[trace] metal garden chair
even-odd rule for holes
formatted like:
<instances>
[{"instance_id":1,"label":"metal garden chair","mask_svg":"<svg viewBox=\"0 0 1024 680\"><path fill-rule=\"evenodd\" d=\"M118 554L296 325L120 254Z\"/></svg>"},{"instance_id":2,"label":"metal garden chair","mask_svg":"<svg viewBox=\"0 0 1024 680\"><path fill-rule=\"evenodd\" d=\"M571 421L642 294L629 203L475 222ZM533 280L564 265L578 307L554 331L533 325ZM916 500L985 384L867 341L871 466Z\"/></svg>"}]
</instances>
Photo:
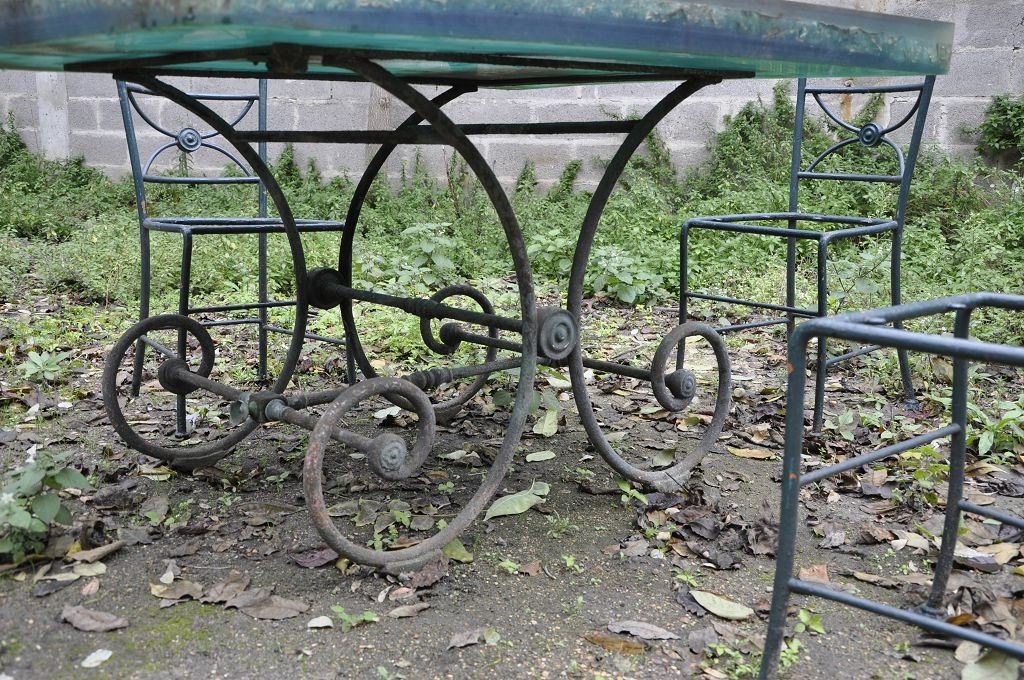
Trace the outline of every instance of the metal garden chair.
<instances>
[{"instance_id":1,"label":"metal garden chair","mask_svg":"<svg viewBox=\"0 0 1024 680\"><path fill-rule=\"evenodd\" d=\"M255 325L258 337L257 381L266 382L268 367L268 334L273 333L291 334L292 330L271 323L269 310L294 305L294 300L271 300L268 291L268 234L285 233L280 218L268 216L267 192L262 182L215 130L199 130L186 124L177 130L163 121L173 118L164 110L171 102L144 88L119 80L117 86L133 175L140 229L141 261L140 320L150 317L152 272L151 232L178 233L183 239L177 314L186 316L203 315L203 326ZM257 301L194 308L190 302L194 237L209 234L231 235L258 234ZM256 185L254 215L246 217L216 217L205 215L171 216L152 216L146 187L157 184L196 185ZM267 80L254 81L257 91L238 94L192 94L199 100L211 107L231 107L233 114L227 117L233 128L267 130ZM137 342L132 374L131 393L138 396L147 345L170 356L173 351L144 336ZM213 176L207 176L194 171L191 157L201 150L226 165L229 171ZM300 232L344 231L344 223L320 220L295 220ZM177 396L177 435L186 436L185 396ZM345 340L308 334L308 338L343 345ZM179 335L177 356L185 354L185 335ZM265 160L267 156L267 142L258 142L258 154ZM138 120L153 131L148 134L139 134ZM177 173L159 172L168 166L179 168ZM140 150L140 141L147 146L147 157ZM250 314L241 318L229 316L240 312Z\"/></svg>"},{"instance_id":2,"label":"metal garden chair","mask_svg":"<svg viewBox=\"0 0 1024 680\"><path fill-rule=\"evenodd\" d=\"M680 322L685 323L690 317L689 300L701 299L756 308L776 314L770 318L716 328L720 333L786 323L788 337L792 334L796 319L827 316L829 291L828 270L828 247L836 241L887 233L891 235L890 275L891 305L900 304L900 270L902 239L908 195L924 127L934 80L930 76L912 84L863 87L811 87L804 78L798 81L791 162L788 211L699 217L688 220L682 227L680 239ZM786 290L783 304L750 300L691 290L689 283L691 231L710 230L786 239L787 243L786 264ZM865 216L827 215L800 211L800 186L819 181L884 183L898 186L897 199L890 214ZM836 110L830 97L905 95L914 100L906 112L884 127L872 122L858 124L847 119L853 116ZM796 274L798 259L797 240L806 240L816 244L816 306L807 309L797 305ZM896 171L887 174L857 173L838 168L834 162L842 153L858 147L891 153ZM813 102L839 132L840 139L819 154L813 154L804 148L807 105ZM823 338L817 348L814 418L814 431L820 431L823 419L823 400L827 367L874 350L877 346L862 347L835 357L828 357L826 343ZM908 406L916 406L906 350L898 349L903 389ZM906 137L906 131L910 132L908 144L901 144L900 139ZM684 361L680 351L679 364Z\"/></svg>"},{"instance_id":3,"label":"metal garden chair","mask_svg":"<svg viewBox=\"0 0 1024 680\"><path fill-rule=\"evenodd\" d=\"M993 293L974 293L869 311L810 320L800 325L789 340L788 359L790 367L786 400L803 400L806 382L805 369L810 339L840 338L952 358L952 391L948 423L904 440L812 471L801 472L804 426L802 408L787 409L781 496L779 536L771 608L760 678L774 677L784 637L790 593L817 597L924 628L930 631L989 647L1024 661L1024 643L994 636L948 616L946 594L964 512L1024 531L1024 520L1017 514L965 500L966 451L969 432L968 411L969 365L975 361L1024 369L1024 346L983 342L971 338L970 319L976 309L993 308L1024 312L1024 296ZM915 610L902 608L795 577L796 537L801 488L922 446L948 441L948 487L941 541L927 601ZM952 313L954 336L933 335L889 327L909 320Z\"/></svg>"}]
</instances>

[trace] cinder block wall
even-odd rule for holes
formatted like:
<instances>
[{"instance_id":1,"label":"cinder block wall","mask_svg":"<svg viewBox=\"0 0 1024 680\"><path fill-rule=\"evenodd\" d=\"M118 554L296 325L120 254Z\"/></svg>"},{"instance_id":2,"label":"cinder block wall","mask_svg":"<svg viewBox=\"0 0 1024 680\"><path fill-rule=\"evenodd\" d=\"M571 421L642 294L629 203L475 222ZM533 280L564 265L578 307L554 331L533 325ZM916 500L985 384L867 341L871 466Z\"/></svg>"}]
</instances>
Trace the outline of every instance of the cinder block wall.
<instances>
[{"instance_id":1,"label":"cinder block wall","mask_svg":"<svg viewBox=\"0 0 1024 680\"><path fill-rule=\"evenodd\" d=\"M938 80L925 141L961 155L973 154L976 140L963 130L979 125L992 94L1024 92L1024 0L819 0L819 4L830 4L955 22L956 42L950 73ZM84 156L86 162L117 177L130 171L115 86L108 75L59 74L0 71L0 115L13 114L18 128L31 147L51 157ZM562 120L598 120L643 113L671 88L666 83L622 86L591 86L523 91L487 90L465 96L445 108L457 122L538 122ZM513 181L527 160L534 161L541 183L551 183L571 159L584 161L583 183L593 183L620 140L620 136L577 138L563 137L510 138L487 136L476 141L503 183ZM368 85L273 81L270 85L271 125L295 129L341 129L367 126L371 90ZM700 92L667 117L659 127L680 169L701 161L710 134L723 126L723 118L758 96L769 98L775 80L743 80L723 83ZM365 146L300 148L296 149L303 164L312 152L323 174L358 176L366 157ZM419 150L431 171L441 174L451 152L447 148L429 147ZM395 175L417 150L405 147L388 169ZM395 125L409 112L396 102L384 118ZM185 83L201 89L237 89L238 83L223 81L211 84ZM271 158L280 149L271 148Z\"/></svg>"}]
</instances>

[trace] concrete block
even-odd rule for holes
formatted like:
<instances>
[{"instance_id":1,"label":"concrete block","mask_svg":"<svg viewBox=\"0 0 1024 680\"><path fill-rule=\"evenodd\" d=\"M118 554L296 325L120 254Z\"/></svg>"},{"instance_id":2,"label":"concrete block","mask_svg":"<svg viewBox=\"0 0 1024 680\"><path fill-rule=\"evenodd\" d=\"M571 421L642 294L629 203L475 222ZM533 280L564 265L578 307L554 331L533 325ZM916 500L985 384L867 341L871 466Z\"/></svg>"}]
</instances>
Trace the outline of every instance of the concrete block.
<instances>
[{"instance_id":1,"label":"concrete block","mask_svg":"<svg viewBox=\"0 0 1024 680\"><path fill-rule=\"evenodd\" d=\"M941 102L941 135L936 139L948 148L964 146L976 147L980 137L976 130L983 121L985 113L990 103L988 99L972 99L952 98Z\"/></svg>"},{"instance_id":2,"label":"concrete block","mask_svg":"<svg viewBox=\"0 0 1024 680\"><path fill-rule=\"evenodd\" d=\"M107 74L79 73L65 73L67 91L68 97L79 97L116 96L116 84L112 77Z\"/></svg>"},{"instance_id":3,"label":"concrete block","mask_svg":"<svg viewBox=\"0 0 1024 680\"><path fill-rule=\"evenodd\" d=\"M485 157L496 175L506 186L517 179L527 161L533 162L539 175L550 177L557 176L568 162L576 157L574 144L568 141L543 140L535 138L522 139L510 138L496 138L487 142L484 152Z\"/></svg>"},{"instance_id":4,"label":"concrete block","mask_svg":"<svg viewBox=\"0 0 1024 680\"><path fill-rule=\"evenodd\" d=\"M316 102L300 102L295 104L296 119L301 122L301 128L308 130L337 130L366 129L367 115L365 103L351 101L345 102L334 101Z\"/></svg>"},{"instance_id":5,"label":"concrete block","mask_svg":"<svg viewBox=\"0 0 1024 680\"><path fill-rule=\"evenodd\" d=\"M84 156L87 163L91 165L120 166L128 164L128 156L126 144L122 135L94 131L92 132L73 132L71 136L71 144L72 154Z\"/></svg>"},{"instance_id":6,"label":"concrete block","mask_svg":"<svg viewBox=\"0 0 1024 680\"><path fill-rule=\"evenodd\" d=\"M685 142L703 144L722 124L724 114L720 103L712 101L703 101L695 102L685 101L664 118L657 128L667 143L680 143Z\"/></svg>"},{"instance_id":7,"label":"concrete block","mask_svg":"<svg viewBox=\"0 0 1024 680\"><path fill-rule=\"evenodd\" d=\"M667 145L669 150L671 160L673 166L680 177L690 170L698 168L707 160L709 153L706 144L698 144L685 141L680 142L672 142Z\"/></svg>"},{"instance_id":8,"label":"concrete block","mask_svg":"<svg viewBox=\"0 0 1024 680\"><path fill-rule=\"evenodd\" d=\"M601 101L586 101L573 105L569 105L564 102L548 103L544 102L530 103L531 119L535 122L588 122L595 121L599 122L623 119L630 113L625 106L618 102L614 101L605 102Z\"/></svg>"},{"instance_id":9,"label":"concrete block","mask_svg":"<svg viewBox=\"0 0 1024 680\"><path fill-rule=\"evenodd\" d=\"M647 100L656 100L663 97L674 89L679 84L675 82L653 82L649 83L606 84L591 86L587 89L589 97L600 101Z\"/></svg>"},{"instance_id":10,"label":"concrete block","mask_svg":"<svg viewBox=\"0 0 1024 680\"><path fill-rule=\"evenodd\" d=\"M997 48L1018 49L1024 46L1024 0L1001 0L997 2L982 2L972 3L970 9L958 17L956 32L956 42L958 46L980 49Z\"/></svg>"},{"instance_id":11,"label":"concrete block","mask_svg":"<svg viewBox=\"0 0 1024 680\"><path fill-rule=\"evenodd\" d=\"M443 110L457 123L525 123L534 120L531 109L532 100L520 96L515 97L510 93L490 92L468 94L448 104Z\"/></svg>"},{"instance_id":12,"label":"concrete block","mask_svg":"<svg viewBox=\"0 0 1024 680\"><path fill-rule=\"evenodd\" d=\"M72 129L81 130L88 130L100 128L98 124L99 120L97 106L97 101L92 99L70 98L68 102L68 115L69 123Z\"/></svg>"},{"instance_id":13,"label":"concrete block","mask_svg":"<svg viewBox=\"0 0 1024 680\"><path fill-rule=\"evenodd\" d=\"M23 95L34 94L35 90L35 72L29 71L7 70L0 70L0 92L13 94L17 93Z\"/></svg>"},{"instance_id":14,"label":"concrete block","mask_svg":"<svg viewBox=\"0 0 1024 680\"><path fill-rule=\"evenodd\" d=\"M989 96L1009 91L1011 87L1010 72L1006 64L1001 64L1002 53L989 51L974 51L954 53L949 74L936 80L935 94L941 96Z\"/></svg>"},{"instance_id":15,"label":"concrete block","mask_svg":"<svg viewBox=\"0 0 1024 680\"><path fill-rule=\"evenodd\" d=\"M268 85L268 92L272 92L271 96L278 99L296 100L306 102L322 102L332 100L333 91L332 84L328 81L306 80L273 80Z\"/></svg>"},{"instance_id":16,"label":"concrete block","mask_svg":"<svg viewBox=\"0 0 1024 680\"><path fill-rule=\"evenodd\" d=\"M108 131L121 130L123 127L123 120L119 100L115 98L94 99L97 113L97 124L100 130Z\"/></svg>"},{"instance_id":17,"label":"concrete block","mask_svg":"<svg viewBox=\"0 0 1024 680\"><path fill-rule=\"evenodd\" d=\"M7 98L7 108L3 122L6 126L6 121L7 114L13 114L16 127L20 130L35 130L38 126L38 111L36 97L22 96L11 96Z\"/></svg>"}]
</instances>

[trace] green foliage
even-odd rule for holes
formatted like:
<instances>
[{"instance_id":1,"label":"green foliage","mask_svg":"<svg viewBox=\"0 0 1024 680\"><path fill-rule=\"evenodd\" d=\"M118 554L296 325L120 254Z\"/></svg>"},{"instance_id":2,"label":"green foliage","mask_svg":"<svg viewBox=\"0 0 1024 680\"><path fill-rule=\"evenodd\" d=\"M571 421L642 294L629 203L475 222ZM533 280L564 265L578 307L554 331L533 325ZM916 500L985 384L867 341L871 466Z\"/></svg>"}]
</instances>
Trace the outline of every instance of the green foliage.
<instances>
[{"instance_id":1,"label":"green foliage","mask_svg":"<svg viewBox=\"0 0 1024 680\"><path fill-rule=\"evenodd\" d=\"M29 351L26 360L18 367L27 380L39 382L53 382L57 380L63 375L65 368L61 363L71 355L67 352L54 353Z\"/></svg>"},{"instance_id":2,"label":"green foliage","mask_svg":"<svg viewBox=\"0 0 1024 680\"><path fill-rule=\"evenodd\" d=\"M342 633L346 633L353 628L366 623L374 623L379 621L379 616L372 611L367 610L357 615L349 615L341 605L335 605L330 608L338 617L341 623L341 627Z\"/></svg>"},{"instance_id":3,"label":"green foliage","mask_svg":"<svg viewBox=\"0 0 1024 680\"><path fill-rule=\"evenodd\" d=\"M942 453L930 446L923 446L902 453L899 457L899 469L895 478L896 486L893 492L893 498L898 502L911 506L936 507L941 500L938 491L939 485L947 479L949 470L948 458Z\"/></svg>"},{"instance_id":4,"label":"green foliage","mask_svg":"<svg viewBox=\"0 0 1024 680\"><path fill-rule=\"evenodd\" d=\"M1009 94L995 96L986 110L983 121L979 126L980 138L977 148L982 155L998 161L1005 161L1011 164L1020 163L1024 149L1024 95L1015 97Z\"/></svg>"},{"instance_id":5,"label":"green foliage","mask_svg":"<svg viewBox=\"0 0 1024 680\"><path fill-rule=\"evenodd\" d=\"M747 103L709 143L707 161L678 178L665 142L655 133L629 163L603 211L584 280L585 292L614 304L666 303L677 294L679 225L686 219L699 215L786 210L794 104L785 84L776 88L769 100ZM51 164L32 155L9 123L0 133L0 284L5 297L37 280L47 289L69 291L85 301L135 305L138 294L138 233L130 182L113 183L77 162ZM358 220L353 265L355 284L395 294L425 296L452 281L507 281L512 266L507 241L488 198L460 158L452 157L438 179L418 154L403 171L397 187L378 180L371 187ZM917 299L978 289L1017 290L1024 288L1024 208L1019 177L926 150L920 157L910 198L903 254L903 297ZM592 196L576 187L583 163L574 159L547 191L541 191L535 168L527 163L510 193L538 285L566 285L580 226ZM691 284L694 288L773 302L781 296L785 244L782 240L703 231L690 239ZM204 236L195 240L191 297L198 303L234 302L255 292L256 237ZM837 243L830 249L831 283L830 311L875 306L887 301L889 240L878 238ZM300 168L293 148L287 146L272 165L296 217L339 220L346 217L353 184L343 176L326 182L313 162ZM153 215L254 215L257 203L254 186L165 185L150 187L148 208ZM801 207L824 214L886 215L895 201L889 187L860 188L818 181L801 188ZM360 305L370 325L368 343L384 344L410 359L423 352L415 324L401 314ZM175 234L153 234L154 310L172 309L176 303L181 245ZM293 295L292 257L285 237L269 238L270 294L281 299ZM978 313L976 327L985 340L1004 341L1024 334L1021 315L985 310ZM303 245L308 267L337 266L338 234L304 234ZM802 243L798 253L798 305L814 303L813 250ZM806 153L817 154L836 138L832 127L812 117L805 122ZM833 168L887 169L888 160L874 155L878 150L859 150L854 156L835 158ZM987 125L1010 117L1019 101L1003 97ZM877 116L883 101L873 97L855 115L860 123ZM736 316L746 310L695 305L694 313ZM508 297L511 314L517 304L513 291ZM65 241L41 247L40 239Z\"/></svg>"},{"instance_id":6,"label":"green foliage","mask_svg":"<svg viewBox=\"0 0 1024 680\"><path fill-rule=\"evenodd\" d=\"M809 630L812 634L825 634L825 629L821 621L821 615L809 611L801 608L798 613L798 622L794 628L796 635Z\"/></svg>"},{"instance_id":7,"label":"green foliage","mask_svg":"<svg viewBox=\"0 0 1024 680\"><path fill-rule=\"evenodd\" d=\"M20 562L28 556L36 555L44 549L52 526L56 524L68 525L72 523L71 513L59 495L62 490L72 488L81 489L88 486L86 479L69 464L70 454L31 450L25 463L8 471L3 475L3 484L0 488L0 555L13 562Z\"/></svg>"},{"instance_id":8,"label":"green foliage","mask_svg":"<svg viewBox=\"0 0 1024 680\"><path fill-rule=\"evenodd\" d=\"M18 134L12 114L8 119L6 126L0 126L0 193L0 231L8 230L16 236L57 241L66 240L89 218L102 214L112 206L131 206L127 185L114 185L97 170L85 166L82 157L60 162L45 160L31 153Z\"/></svg>"}]
</instances>

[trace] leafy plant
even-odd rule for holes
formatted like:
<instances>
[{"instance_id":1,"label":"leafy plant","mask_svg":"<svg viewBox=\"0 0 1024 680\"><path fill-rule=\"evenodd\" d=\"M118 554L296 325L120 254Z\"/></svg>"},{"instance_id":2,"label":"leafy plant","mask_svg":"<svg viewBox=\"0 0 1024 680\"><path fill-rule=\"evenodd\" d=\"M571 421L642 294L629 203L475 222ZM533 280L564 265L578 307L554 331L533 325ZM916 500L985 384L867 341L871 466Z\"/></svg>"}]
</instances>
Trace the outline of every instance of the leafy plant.
<instances>
[{"instance_id":1,"label":"leafy plant","mask_svg":"<svg viewBox=\"0 0 1024 680\"><path fill-rule=\"evenodd\" d=\"M809 631L813 634L823 634L826 632L821 620L821 615L816 613L811 612L805 609L798 610L798 622L793 630L798 634Z\"/></svg>"},{"instance_id":2,"label":"leafy plant","mask_svg":"<svg viewBox=\"0 0 1024 680\"><path fill-rule=\"evenodd\" d=\"M346 633L355 627L368 623L375 623L379 621L379 617L375 612L367 610L358 615L349 615L341 605L335 605L330 608L338 617L341 623L341 629L343 633Z\"/></svg>"},{"instance_id":3,"label":"leafy plant","mask_svg":"<svg viewBox=\"0 0 1024 680\"><path fill-rule=\"evenodd\" d=\"M0 491L0 555L5 555L15 562L20 562L28 556L37 554L44 548L53 524L70 525L72 521L71 513L60 497L60 492L71 488L80 489L88 487L88 483L84 476L70 465L70 453L51 453L45 450L32 450L24 464L5 473Z\"/></svg>"},{"instance_id":4,"label":"leafy plant","mask_svg":"<svg viewBox=\"0 0 1024 680\"><path fill-rule=\"evenodd\" d=\"M704 659L701 663L701 668L713 668L730 680L737 680L756 677L760 663L760 655L756 653L747 654L742 651L724 643L714 643L707 646L704 651Z\"/></svg>"},{"instance_id":5,"label":"leafy plant","mask_svg":"<svg viewBox=\"0 0 1024 680\"><path fill-rule=\"evenodd\" d=\"M553 512L545 517L550 527L546 533L550 538L561 538L567 534L573 532L578 531L579 527L571 523L568 518L563 517L556 511Z\"/></svg>"},{"instance_id":6,"label":"leafy plant","mask_svg":"<svg viewBox=\"0 0 1024 680\"><path fill-rule=\"evenodd\" d=\"M577 562L577 558L571 554L562 554L561 556L565 570L580 574L585 568Z\"/></svg>"},{"instance_id":7,"label":"leafy plant","mask_svg":"<svg viewBox=\"0 0 1024 680\"><path fill-rule=\"evenodd\" d=\"M616 481L618 488L623 492L620 497L620 502L624 505L628 505L630 500L634 500L646 506L647 502L646 496L635 488L630 481L619 477Z\"/></svg>"},{"instance_id":8,"label":"leafy plant","mask_svg":"<svg viewBox=\"0 0 1024 680\"><path fill-rule=\"evenodd\" d=\"M505 559L497 564L498 568L503 570L510 575L514 575L518 573L519 568L519 564L509 559Z\"/></svg>"},{"instance_id":9,"label":"leafy plant","mask_svg":"<svg viewBox=\"0 0 1024 680\"><path fill-rule=\"evenodd\" d=\"M780 656L779 660L782 668L789 668L796 664L799 658L799 653L802 647L802 643L796 637L784 640L782 649L780 651Z\"/></svg>"},{"instance_id":10,"label":"leafy plant","mask_svg":"<svg viewBox=\"0 0 1024 680\"><path fill-rule=\"evenodd\" d=\"M894 500L910 505L937 506L940 501L938 486L948 477L949 467L948 458L929 444L902 453L899 457L900 472L893 494Z\"/></svg>"},{"instance_id":11,"label":"leafy plant","mask_svg":"<svg viewBox=\"0 0 1024 680\"><path fill-rule=\"evenodd\" d=\"M1009 160L1015 163L1020 162L1024 147L1024 95L1014 97L1009 94L1002 94L993 98L985 113L984 118L978 129L980 139L977 148L980 153L991 158Z\"/></svg>"},{"instance_id":12,"label":"leafy plant","mask_svg":"<svg viewBox=\"0 0 1024 680\"><path fill-rule=\"evenodd\" d=\"M71 355L67 352L61 352L57 353L28 351L26 360L18 366L26 379L39 382L53 382L62 376L65 370L62 362Z\"/></svg>"}]
</instances>

